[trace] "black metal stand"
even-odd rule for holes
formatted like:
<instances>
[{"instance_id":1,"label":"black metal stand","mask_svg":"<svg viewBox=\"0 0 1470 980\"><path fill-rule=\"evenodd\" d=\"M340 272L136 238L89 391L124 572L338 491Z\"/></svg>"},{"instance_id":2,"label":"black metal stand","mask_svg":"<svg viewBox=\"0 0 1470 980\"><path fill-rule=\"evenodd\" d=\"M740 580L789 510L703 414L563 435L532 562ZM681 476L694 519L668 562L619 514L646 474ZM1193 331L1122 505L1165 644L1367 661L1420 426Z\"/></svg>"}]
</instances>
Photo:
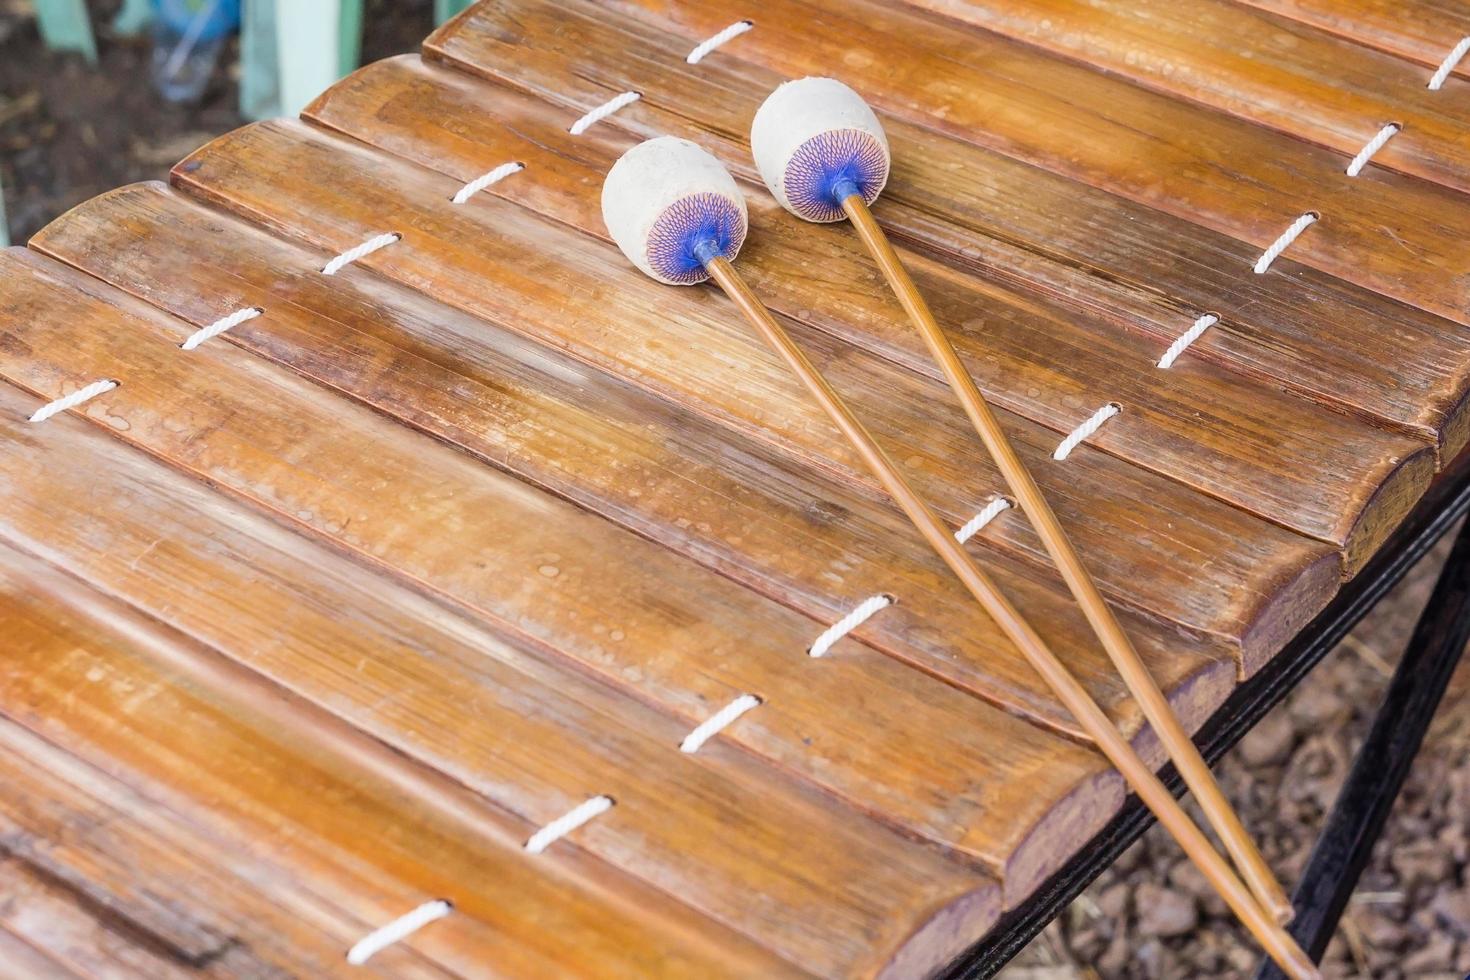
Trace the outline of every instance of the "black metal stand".
<instances>
[{"instance_id":1,"label":"black metal stand","mask_svg":"<svg viewBox=\"0 0 1470 980\"><path fill-rule=\"evenodd\" d=\"M1470 635L1470 524L1464 525L1417 624L1368 735L1339 794L1292 899L1298 915L1289 929L1314 961L1321 958L1385 824ZM1257 980L1285 980L1281 971L1268 961L1256 972Z\"/></svg>"},{"instance_id":2,"label":"black metal stand","mask_svg":"<svg viewBox=\"0 0 1470 980\"><path fill-rule=\"evenodd\" d=\"M1315 666L1439 540L1470 508L1470 453L1464 455L1441 476L1392 538L1354 579L1347 583L1330 605L1267 666L1238 689L1195 738L1208 762L1216 761ZM1132 796L1122 811L1066 864L1021 905L1007 913L986 938L958 958L941 976L948 980L979 980L993 976L1153 823L1152 815ZM1432 599L1410 648L1435 645L1421 640L1436 602ZM1171 765L1159 772L1166 785L1178 795L1184 789ZM1380 816L1362 842L1365 855L1383 825ZM1463 533L1456 547L1461 576L1467 575ZM1422 728L1402 760L1406 771L1422 736ZM1385 815L1403 780L1401 774L1383 806ZM1342 909L1340 903L1335 913L1323 919L1330 934ZM1348 893L1363 864L1358 863L1344 889ZM1295 928L1304 928L1309 912L1303 911ZM1435 598L1448 587L1443 574ZM1444 686L1439 684L1431 704L1436 704ZM1343 798L1329 820L1331 827ZM1463 590L1457 612L1463 612Z\"/></svg>"}]
</instances>

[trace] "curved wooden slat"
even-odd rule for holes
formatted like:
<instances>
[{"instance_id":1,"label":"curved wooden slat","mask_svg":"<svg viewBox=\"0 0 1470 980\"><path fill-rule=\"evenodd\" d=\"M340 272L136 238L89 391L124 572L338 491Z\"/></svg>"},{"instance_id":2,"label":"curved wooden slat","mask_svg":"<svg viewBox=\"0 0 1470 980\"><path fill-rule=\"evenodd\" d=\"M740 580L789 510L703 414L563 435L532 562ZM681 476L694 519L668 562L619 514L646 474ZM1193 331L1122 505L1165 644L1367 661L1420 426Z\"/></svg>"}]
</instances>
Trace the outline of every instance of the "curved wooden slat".
<instances>
[{"instance_id":1,"label":"curved wooden slat","mask_svg":"<svg viewBox=\"0 0 1470 980\"><path fill-rule=\"evenodd\" d=\"M110 916L139 961L157 956L191 974L451 978L491 968L496 975L534 977L565 972L591 976L800 974L762 951L637 884L580 857L550 865L530 861L518 844L525 825L482 806L444 806L447 791L365 737L180 634L27 554L0 544L0 621L6 629L9 668L0 684L0 764L8 788L0 807L7 849ZM455 914L354 968L345 962L346 951L365 933L433 897L453 900ZM89 445L48 433L42 456ZM186 538L156 526L156 551L181 546ZM147 472L124 459L109 478L123 480ZM289 630L276 631L280 659L291 655ZM72 476L52 465L46 472L69 490ZM248 661L251 651L237 644L227 652ZM116 967L141 967L118 953ZM114 489L93 478L98 493ZM192 583L208 584L207 568Z\"/></svg>"},{"instance_id":2,"label":"curved wooden slat","mask_svg":"<svg viewBox=\"0 0 1470 980\"><path fill-rule=\"evenodd\" d=\"M431 685L433 715L455 715L438 739L475 760L455 762L456 776L478 788L509 792L516 785L502 777L486 784L475 768L519 750L532 754L519 779L537 776L536 760L561 759L509 807L539 825L601 791L624 801L585 838L597 855L655 880L721 921L739 922L798 962L808 955L860 962L873 939L891 955L906 916L884 907L914 899L910 911L973 893L972 918L985 914L985 880L946 863L883 884L849 868L832 876L788 864L805 841L851 832L869 834L871 842L819 849L819 860L843 862L907 845L850 814L852 831L798 832L799 811L783 820L738 801L763 796L753 785L703 767L751 754L907 831L948 844L999 870L1031 847L1051 808L1077 791L1094 806L1118 790L1097 756L856 643L815 660L803 652L819 630L815 624L656 546L225 344L178 350L189 329L78 273L32 268L27 289L14 289L3 327L31 347L27 358L0 344L0 375L48 396L73 372L114 370L124 385L88 405L87 417L104 430L261 507L402 581L469 610L543 659L599 676L639 701L662 708L669 731L654 741L660 750L630 745L606 722L584 735L581 712L561 713L538 697L499 710L537 720L530 733L490 719L494 700L454 708L478 687L514 693L517 684L456 677L453 660L420 665L414 683ZM683 734L742 692L765 702L692 759L676 751ZM374 691L340 664L318 668L342 686L319 691L315 700L379 702L393 687ZM355 647L398 635L412 652L417 620L434 622L433 608L420 606L408 621L366 631ZM719 825L751 839L712 858L683 835L705 841ZM1035 812L1038 823L1001 842L986 827L1011 835L1018 823L1006 799ZM824 905L829 891L837 909L812 921L785 916L781 909ZM39 461L10 493L23 502L46 470ZM1087 823L1102 815L1082 801L1064 810ZM32 507L29 537L46 536L47 520ZM751 907L744 895L788 892L787 897ZM661 816L675 800L695 808L673 820ZM583 739L610 757L590 757L574 748ZM266 608L291 610L289 588ZM210 585L202 595L232 595L229 587ZM111 561L103 580L128 576ZM1055 832L1066 836L1076 824L1063 819ZM699 813L718 800L723 816ZM870 913L889 925L858 923Z\"/></svg>"},{"instance_id":3,"label":"curved wooden slat","mask_svg":"<svg viewBox=\"0 0 1470 980\"><path fill-rule=\"evenodd\" d=\"M260 307L266 314L234 328L218 342L236 342L627 527L825 623L839 621L862 597L887 592L899 601L850 635L1010 711L1083 737L1040 680L897 514L736 435L561 355L370 275L348 270L328 279L313 272L325 258L155 186L138 186L78 207L48 229L37 247L202 327L220 316L222 303ZM1129 733L1139 726L1138 712L1088 638L1087 626L1058 583L997 550L984 548L987 564L1078 672L1087 677ZM1182 717L1197 724L1230 685L1229 650L1137 618L1130 623ZM193 255L188 276L178 275L177 254Z\"/></svg>"},{"instance_id":4,"label":"curved wooden slat","mask_svg":"<svg viewBox=\"0 0 1470 980\"><path fill-rule=\"evenodd\" d=\"M1348 179L1345 156L1147 90L1001 38L979 34L894 6L856 0L832 10L796 0L762 2L761 26L725 51L788 75L833 74L855 81L875 105L928 129L948 134L1228 234L1264 251L1301 215L1315 210L1322 218L1273 264L1270 275L1291 275L1296 265L1310 266L1461 323L1470 322L1470 259L1459 245L1470 233L1470 216L1456 191L1375 169ZM730 22L729 6L709 0L629 0L621 10L645 9L697 39Z\"/></svg>"},{"instance_id":5,"label":"curved wooden slat","mask_svg":"<svg viewBox=\"0 0 1470 980\"><path fill-rule=\"evenodd\" d=\"M1426 82L1462 37L1470 36L1470 9L1460 0L1240 0L1246 4L1286 17L1292 18L1355 41L1417 62L1431 70L1421 73ZM1452 72L1459 77L1470 77L1470 62L1462 62Z\"/></svg>"},{"instance_id":6,"label":"curved wooden slat","mask_svg":"<svg viewBox=\"0 0 1470 980\"><path fill-rule=\"evenodd\" d=\"M716 299L698 291L670 290L639 277L613 249L489 197L468 208L447 204L459 183L296 123L270 123L248 128L217 141L177 169L177 181L195 193L288 235L334 252L367 239L390 221L415 232L359 264L473 314L504 324L739 432L834 473L875 496L879 491L830 423L773 356ZM1008 415L1004 422L1064 521L1084 536L1092 524L1100 546L1092 554L1140 558L1146 567L1133 580L1114 579L1121 595L1170 573L1158 555L1180 550L1221 561L1239 546L1275 548L1280 538L1259 535L1260 521L1247 521L1240 536L1220 529L1247 516L1083 446L1061 464L1051 460L1059 435ZM920 490L957 528L982 509L1003 483L943 386L793 323L798 340L907 469ZM1268 558L1266 565L1235 564L1253 584L1245 592L1235 576L1225 588L1252 599L1298 580L1297 558L1280 565ZM1022 521L996 524L996 542L1023 537L1031 555L1041 550ZM275 188L286 174L317 173L318 187ZM1190 589L1200 563L1173 566L1177 589ZM1214 539L1208 544L1170 540L1199 533ZM1412 485L1426 475L1413 466L1401 470ZM1395 513L1403 503L1387 495L1382 513ZM1141 553L1119 547L1133 540L1148 543ZM1365 525L1373 541L1384 530Z\"/></svg>"},{"instance_id":7,"label":"curved wooden slat","mask_svg":"<svg viewBox=\"0 0 1470 980\"><path fill-rule=\"evenodd\" d=\"M1175 370L1202 358L1350 412L1418 431L1439 443L1445 459L1457 453L1470 433L1470 335L1455 324L1301 266L1290 277L1250 273L1259 251L1214 232L888 115L883 119L894 153L894 170L877 208L888 233L959 267L1030 290L1046 299L1151 338L1160 354L1204 311L1222 318L1192 345ZM573 118L614 92L637 87L643 97L581 137L585 142L615 141L618 128L646 138L671 132L692 139L714 152L735 172L757 180L746 141L750 117L782 76L723 53L690 67L678 57L689 39L573 0L556 4L521 0L478 9L429 40L426 50L456 68L526 89ZM368 82L352 79L326 94L313 111L324 118ZM366 68L363 76L410 72L416 63L403 59ZM381 127L407 123L397 102L385 102L376 121ZM491 189L535 199L531 182ZM444 153L461 150L461 136L441 133ZM453 79L425 69L438 90L457 87ZM1385 342L1392 343L1394 358L1383 357ZM873 80L853 75L860 87Z\"/></svg>"},{"instance_id":8,"label":"curved wooden slat","mask_svg":"<svg viewBox=\"0 0 1470 980\"><path fill-rule=\"evenodd\" d=\"M1412 505L1414 479L1397 473L1423 446L1407 434L1384 431L1199 361L1164 372L1156 367L1157 353L1146 340L1070 314L1043 299L1011 291L1001 284L959 275L933 261L909 253L904 260L991 402L1055 429L1058 441L1102 404L1116 401L1123 411L1087 440L1089 444L1278 523L1355 550L1373 547L1356 536L1361 522L1376 523L1371 511L1397 494L1378 496L1381 486L1401 484L1401 505ZM466 90L368 69L337 86L307 111L309 117L461 180L470 180L490 159L523 159L532 163L524 176L491 190L592 235L604 235L598 195L588 192L634 138L587 140L534 117L539 106L500 88ZM918 334L896 313L894 300L855 237L794 220L764 194L750 189L752 232L741 256L741 267L770 307L942 382L942 377Z\"/></svg>"},{"instance_id":9,"label":"curved wooden slat","mask_svg":"<svg viewBox=\"0 0 1470 980\"><path fill-rule=\"evenodd\" d=\"M1438 92L1425 87L1429 74L1419 67L1295 22L1224 0L979 0L907 0L912 5L1072 58L1163 92L1176 95L1340 152L1344 167L1385 124L1396 123L1402 130L1372 156L1372 164L1466 192L1470 186L1470 89L1456 80ZM1413 12L1401 10L1398 20L1411 20ZM1446 44L1446 52L1464 32Z\"/></svg>"}]
</instances>

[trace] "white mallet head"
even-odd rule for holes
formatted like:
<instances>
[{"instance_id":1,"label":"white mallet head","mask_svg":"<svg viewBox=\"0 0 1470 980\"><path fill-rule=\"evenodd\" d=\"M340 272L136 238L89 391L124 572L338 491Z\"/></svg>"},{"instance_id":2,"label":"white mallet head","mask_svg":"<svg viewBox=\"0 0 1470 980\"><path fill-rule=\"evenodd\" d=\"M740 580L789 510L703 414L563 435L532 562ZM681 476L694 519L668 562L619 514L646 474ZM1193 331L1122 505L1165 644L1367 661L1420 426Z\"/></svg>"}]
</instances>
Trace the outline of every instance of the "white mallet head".
<instances>
[{"instance_id":1,"label":"white mallet head","mask_svg":"<svg viewBox=\"0 0 1470 980\"><path fill-rule=\"evenodd\" d=\"M764 102L754 117L751 135L752 153L762 178L781 205L805 220L827 222L843 219L842 200L856 192L870 205L881 192L889 173L890 153L886 137L874 112L855 91L835 79L811 77L783 83Z\"/></svg>"},{"instance_id":2,"label":"white mallet head","mask_svg":"<svg viewBox=\"0 0 1470 980\"><path fill-rule=\"evenodd\" d=\"M661 137L644 142L627 151L611 168L602 187L603 219L611 236L634 265L654 279L667 284L692 285L708 279L705 263L718 255L733 260L744 241L748 225L745 201L732 177L717 159L692 142L672 137Z\"/></svg>"}]
</instances>

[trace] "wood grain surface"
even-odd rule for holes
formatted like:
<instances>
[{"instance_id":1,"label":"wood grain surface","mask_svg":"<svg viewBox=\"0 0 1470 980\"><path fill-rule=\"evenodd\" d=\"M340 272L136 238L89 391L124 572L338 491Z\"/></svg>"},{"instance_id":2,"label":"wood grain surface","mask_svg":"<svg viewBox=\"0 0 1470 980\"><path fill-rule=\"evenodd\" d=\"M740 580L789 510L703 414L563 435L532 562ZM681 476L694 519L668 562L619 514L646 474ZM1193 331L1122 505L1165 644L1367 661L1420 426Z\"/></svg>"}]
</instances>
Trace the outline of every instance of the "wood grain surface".
<instances>
[{"instance_id":1,"label":"wood grain surface","mask_svg":"<svg viewBox=\"0 0 1470 980\"><path fill-rule=\"evenodd\" d=\"M493 962L497 974L530 977L565 971L602 976L796 971L671 902L614 873L581 874L586 857L538 868L518 846L527 825L486 808L434 806L454 791L409 792L428 778L351 729L132 609L29 555L0 546L0 610L11 644L0 699L0 727L7 792L0 806L10 858L105 912L168 961L212 975L350 975L344 952L362 935L426 900L443 897L455 902L454 915L370 960L367 973L385 976L448 977L472 974Z\"/></svg>"},{"instance_id":2,"label":"wood grain surface","mask_svg":"<svg viewBox=\"0 0 1470 980\"><path fill-rule=\"evenodd\" d=\"M1470 185L1470 86L1452 79L1443 90L1429 91L1422 67L1334 36L1300 22L1223 0L1040 0L909 0L911 5L1004 35L1126 78L1164 93L1179 96L1340 152L1344 166L1385 124L1397 123L1402 129L1372 157L1372 164L1465 191ZM1411 20L1414 14L1401 8L1396 20Z\"/></svg>"},{"instance_id":3,"label":"wood grain surface","mask_svg":"<svg viewBox=\"0 0 1470 980\"><path fill-rule=\"evenodd\" d=\"M596 689L585 681L544 688L486 662L499 651L475 629L457 630L453 616L441 617L444 633L458 640L442 646L421 606L407 620L378 582L346 591L347 606L322 605L337 571L330 559L322 564L328 586L293 596L288 583L255 620L242 616L227 623L228 646L208 613L220 594L263 597L260 581L225 564L201 566L206 575L218 568L246 587L242 593L202 591L181 606L184 623L258 672L331 695L325 703L374 734L388 733L392 750L451 759L447 792L441 779L400 777L394 791L422 801L428 809L473 818L483 859L435 857L430 826L422 857L435 876L419 894L429 898L449 892L473 912L526 935L529 976L542 956L571 958L566 970L600 972L595 964L667 960L672 975L690 975L681 964L726 961L736 975L780 967L689 912L693 906L818 973L875 974L890 958L927 960L954 952L951 930L983 929L997 911L998 890L984 873L941 856L811 792L783 793L779 774L751 767L748 755L712 746L687 760L674 748L684 726L671 723L618 726L600 724ZM207 509L220 506L217 497L194 489L172 496L163 489L177 478L128 473L126 449L97 432L86 435L103 444L92 458L116 464L132 486L119 503L137 514L140 524L114 523L118 536L158 540L162 514L197 495ZM615 809L533 860L519 848L531 831L589 793L589 787L617 793ZM187 560L218 526L219 514L197 516L182 509L179 539L165 539L139 563L146 574L170 575L172 554ZM97 538L84 513L56 522L58 560L72 566L101 561L67 538ZM341 831L390 857L414 846L414 820L389 843L354 834L354 810L342 811ZM276 572L273 550L250 542L265 571ZM713 858L705 851L728 836L743 843ZM498 872L492 862L498 841L510 867ZM298 711L296 725L277 725L287 736L311 720ZM41 527L21 527L13 537L27 542ZM169 599L134 588L155 608ZM768 844L781 852L781 862L759 854ZM77 479L96 482L95 472L77 467ZM745 867L743 883L721 868ZM294 776L309 791L315 781L298 771ZM517 702L518 710L497 709L496 700ZM593 931L581 949L568 939ZM131 549L114 562L124 565L139 552ZM455 787L467 787L484 798L477 801ZM374 624L398 631L374 634Z\"/></svg>"},{"instance_id":4,"label":"wood grain surface","mask_svg":"<svg viewBox=\"0 0 1470 980\"><path fill-rule=\"evenodd\" d=\"M1247 4L1286 17L1292 18L1365 45L1410 59L1431 70L1420 73L1425 84L1460 39L1470 34L1470 11L1461 0L1242 0ZM1453 72L1462 79L1470 75L1470 62L1461 62Z\"/></svg>"},{"instance_id":5,"label":"wood grain surface","mask_svg":"<svg viewBox=\"0 0 1470 980\"><path fill-rule=\"evenodd\" d=\"M1175 366L1205 358L1359 415L1384 419L1439 440L1447 457L1465 444L1470 336L1452 323L1309 269L1296 267L1290 276L1255 275L1249 270L1260 250L1189 223L885 114L895 167L876 212L890 234L973 274L1002 282L1149 338L1160 354L1203 311L1222 317ZM586 144L608 141L608 130L623 129L644 138L673 132L713 150L736 173L757 180L747 145L750 118L781 76L720 51L692 67L676 56L691 41L629 17L606 17L590 4L520 1L475 9L427 42L428 52L465 71L504 81L535 94L523 122L546 120L545 102L564 107L568 120L603 102L611 92L637 88L643 97L580 137ZM310 111L329 121L338 102L355 98L378 77L410 72L412 58L365 68L363 78L346 81ZM484 97L453 76L426 71L440 97L472 101ZM402 118L393 103L384 103L374 122L385 127ZM458 149L460 136L440 133L443 153ZM508 184L490 192L535 194ZM1393 360L1383 358L1384 343L1392 343Z\"/></svg>"},{"instance_id":6,"label":"wood grain surface","mask_svg":"<svg viewBox=\"0 0 1470 980\"><path fill-rule=\"evenodd\" d=\"M155 186L139 186L98 199L49 229L39 247L195 323L218 318L220 297L269 312L222 337L265 356L599 513L824 622L834 622L865 596L887 592L900 601L856 631L864 641L1012 711L1080 737L1080 732L1031 670L898 514L675 406L479 320L352 269L329 279L312 272L325 259ZM1135 731L1139 717L1087 636L1086 624L1053 576L977 542L987 564L1075 667L1090 678L1127 730ZM1130 624L1183 717L1198 723L1231 685L1231 643L1206 643L1135 617ZM195 255L188 277L179 277L173 255Z\"/></svg>"},{"instance_id":7,"label":"wood grain surface","mask_svg":"<svg viewBox=\"0 0 1470 980\"><path fill-rule=\"evenodd\" d=\"M153 936L140 932L85 897L18 858L0 855L0 887L8 900L0 904L0 978L7 980L86 980L140 976L158 977L162 980L180 980L201 973L178 964L167 952L157 950Z\"/></svg>"},{"instance_id":8,"label":"wood grain surface","mask_svg":"<svg viewBox=\"0 0 1470 980\"><path fill-rule=\"evenodd\" d=\"M1470 27L1470 9L1440 0L1185 0L767 1L746 12L706 0L488 0L442 27L416 55L371 65L332 87L297 120L255 124L210 143L173 168L172 183L125 187L73 209L23 248L0 251L0 759L0 976L918 976L939 968L1026 899L1124 804L1125 786L1005 638L931 554L821 412L716 290L660 287L633 270L607 239L598 204L604 173L636 141L670 132L709 147L742 181L753 228L738 267L947 523L960 527L1005 487L850 228L802 223L778 209L753 172L747 138L755 108L784 77L817 73L847 80L878 109L894 150L893 176L874 210L1185 724L1194 730L1326 605L1470 439L1469 114L1464 64L1439 92L1424 88L1431 70ZM1003 511L967 546L1151 763L1160 749L1019 511ZM344 952L370 930L436 897L455 911L353 969ZM615 805L536 856L523 843L539 828L596 794ZM875 593L895 600L821 657L806 652L825 627ZM683 737L741 693L761 702L691 755ZM1060 439L1105 402L1123 409L1065 460L1051 459ZM1306 210L1320 216L1261 276L1250 271L1261 251ZM36 424L34 409L104 377L120 386ZM755 26L691 66L688 49L742 15ZM1403 126L1356 178L1345 163L1387 121ZM1220 317L1168 370L1157 359L1204 312ZM571 122L624 90L641 98L578 135ZM386 231L398 239L327 277L331 257ZM190 334L246 307L261 314L186 351ZM455 205L464 183L510 160L525 168Z\"/></svg>"},{"instance_id":9,"label":"wood grain surface","mask_svg":"<svg viewBox=\"0 0 1470 980\"><path fill-rule=\"evenodd\" d=\"M1116 401L1124 411L1091 438L1089 444L1274 521L1355 550L1359 524L1386 525L1364 507L1387 503L1376 492L1424 447L1405 434L1384 431L1202 362L1171 371L1157 370L1153 344L1093 320L1078 318L1041 298L1017 294L1003 285L959 274L910 252L902 257L990 401L1055 429L1058 440L1105 402ZM466 182L483 171L485 160L516 159L528 163L526 178L496 185L502 198L521 200L520 188L535 187L533 206L547 216L592 235L604 236L599 194L587 192L636 137L590 142L549 121L538 124L529 101L496 87L469 93L367 71L344 83L307 112L349 134ZM755 187L746 187L753 227L739 260L742 272L773 309L942 382L942 376L854 235L841 226L819 226L795 220ZM1409 506L1429 474L1422 459L1420 477L1402 477L1401 506Z\"/></svg>"},{"instance_id":10,"label":"wood grain surface","mask_svg":"<svg viewBox=\"0 0 1470 980\"><path fill-rule=\"evenodd\" d=\"M667 711L681 734L666 736L655 760L588 763L574 789L562 785L535 798L533 823L545 822L596 792L592 779L635 780L645 772L661 784L646 799L675 798L699 775L698 766L671 769L681 735L739 693L752 692L766 702L720 738L857 803L861 809L1001 866L1033 830L997 848L982 825L1003 829L1015 819L1008 807L994 806L1005 786L1045 798L1039 787L1053 781L1061 795L1106 796L1117 788L1094 755L857 644L815 660L803 653L818 631L810 622L645 542L330 395L225 344L182 354L176 344L188 331L156 314L127 313L78 291L67 297L59 275L33 271L29 301L63 305L73 323L92 322L91 367L126 368L126 382L87 414L103 429L263 506L359 558L455 602L557 662L578 666ZM79 366L5 360L0 375L44 395ZM432 665L420 679L450 705L487 684L443 678L448 665ZM652 856L683 865L684 876L721 873L673 840ZM641 809L622 805L592 833L619 845ZM39 352L42 336L20 304L2 328ZM639 832L643 848L695 820L688 817ZM740 909L753 885L728 884L715 890ZM549 746L556 726L552 726L514 745ZM1099 817L1095 807L1081 800L1072 815L1090 824ZM742 867L758 848L754 842L727 858ZM559 738L574 741L583 725L569 717ZM457 746L468 722L457 718L448 735ZM421 535L422 520L454 533ZM362 691L354 696L376 705L384 692ZM1013 745L1001 760L986 755L997 744ZM464 748L499 744L487 734ZM540 704L522 713L543 717L551 710ZM628 801L634 788L608 794ZM371 709L357 723L376 723ZM749 912L778 914L776 905Z\"/></svg>"},{"instance_id":11,"label":"wood grain surface","mask_svg":"<svg viewBox=\"0 0 1470 980\"><path fill-rule=\"evenodd\" d=\"M727 48L729 54L790 75L835 75L858 83L876 105L917 123L1204 225L1263 249L1305 212L1316 211L1322 218L1295 242L1268 274L1291 275L1296 264L1308 265L1462 323L1470 319L1470 260L1459 245L1470 231L1470 218L1454 190L1375 169L1347 178L1345 156L1152 91L1001 38L961 28L899 7L856 0L835 10L790 0L762 3L761 26ZM729 6L708 0L648 0L620 5L631 12L636 7L698 40L730 23Z\"/></svg>"},{"instance_id":12,"label":"wood grain surface","mask_svg":"<svg viewBox=\"0 0 1470 980\"><path fill-rule=\"evenodd\" d=\"M851 482L876 496L880 491L828 421L779 362L733 317L721 298L703 290L669 290L640 277L612 248L490 197L462 209L442 203L459 183L364 149L361 145L283 122L258 125L210 145L178 169L180 184L266 225L334 252L374 235L385 220L415 232L358 264L487 319L528 332L537 339ZM799 341L901 461L926 497L958 528L1002 488L999 476L943 386L793 322ZM1123 528L1124 534L1109 536L1105 553L1116 553L1124 541L1144 544L1142 560L1153 568L1174 535L1215 528L1216 518L1200 519L1200 496L1083 446L1061 464L1050 459L1059 437L1007 415L1004 421L1064 520L1083 509L1089 516L1068 523ZM1399 469L1410 485L1391 486L1370 509L1393 515L1426 475L1420 463ZM319 187L300 186L299 201L272 187L279 175L304 172L324 175ZM1279 564L1263 570L1273 583L1295 583L1301 566L1294 555L1285 573ZM996 522L996 542L1021 532L1024 522ZM492 291L480 287L488 275L501 285ZM1041 552L1028 528L1025 535L1033 554ZM1216 561L1234 545L1210 548ZM360 194L372 194L373 207L363 209ZM1375 539L1381 530L1371 523L1362 527ZM1144 513L1155 508L1174 512L1168 516Z\"/></svg>"}]
</instances>

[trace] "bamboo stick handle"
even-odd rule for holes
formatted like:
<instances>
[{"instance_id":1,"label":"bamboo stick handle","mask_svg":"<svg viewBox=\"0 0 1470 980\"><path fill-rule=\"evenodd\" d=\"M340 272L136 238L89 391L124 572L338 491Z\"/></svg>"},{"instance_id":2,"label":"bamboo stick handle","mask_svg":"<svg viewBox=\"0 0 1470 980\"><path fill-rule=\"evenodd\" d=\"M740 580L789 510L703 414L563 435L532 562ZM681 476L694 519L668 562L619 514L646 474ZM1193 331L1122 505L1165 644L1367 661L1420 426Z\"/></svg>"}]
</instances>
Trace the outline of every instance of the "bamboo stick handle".
<instances>
[{"instance_id":1,"label":"bamboo stick handle","mask_svg":"<svg viewBox=\"0 0 1470 980\"><path fill-rule=\"evenodd\" d=\"M1023 510L1027 515L1093 629L1166 750L1258 900L1282 924L1290 922L1295 910L1225 797L1207 764L1108 606L1032 476L1008 440L997 419L860 195L852 195L843 200L843 209L933 355Z\"/></svg>"},{"instance_id":2,"label":"bamboo stick handle","mask_svg":"<svg viewBox=\"0 0 1470 980\"><path fill-rule=\"evenodd\" d=\"M717 256L706 263L707 271L772 348L791 367L920 532L1017 646L1142 800L1148 806L1284 972L1292 978L1315 978L1321 975L1290 935L1264 912L1233 871L1078 682L916 493L852 412L745 283L728 260Z\"/></svg>"}]
</instances>

